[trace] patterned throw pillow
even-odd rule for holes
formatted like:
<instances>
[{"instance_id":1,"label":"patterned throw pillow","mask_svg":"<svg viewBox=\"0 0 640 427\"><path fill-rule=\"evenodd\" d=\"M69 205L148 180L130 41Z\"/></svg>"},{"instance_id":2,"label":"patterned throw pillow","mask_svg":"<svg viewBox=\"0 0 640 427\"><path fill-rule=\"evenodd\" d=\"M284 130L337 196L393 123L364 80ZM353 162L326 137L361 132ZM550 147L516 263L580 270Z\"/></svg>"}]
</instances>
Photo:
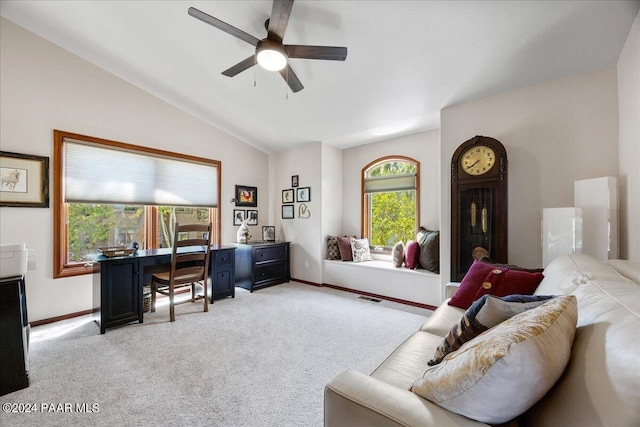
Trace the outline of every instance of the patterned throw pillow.
<instances>
[{"instance_id":1,"label":"patterned throw pillow","mask_svg":"<svg viewBox=\"0 0 640 427\"><path fill-rule=\"evenodd\" d=\"M369 243L367 238L360 239L350 238L351 244L353 261L356 262L372 261L373 260L370 254Z\"/></svg>"},{"instance_id":2,"label":"patterned throw pillow","mask_svg":"<svg viewBox=\"0 0 640 427\"><path fill-rule=\"evenodd\" d=\"M351 261L353 260L351 244L351 237L341 236L337 236L337 242L340 254L340 259L343 261Z\"/></svg>"},{"instance_id":3,"label":"patterned throw pillow","mask_svg":"<svg viewBox=\"0 0 640 427\"><path fill-rule=\"evenodd\" d=\"M490 295L484 295L470 306L457 324L453 326L436 351L433 359L427 363L431 366L440 363L445 356L455 351L466 342L471 340L483 332L520 313L543 304L554 296L538 295L512 295L504 297L497 297Z\"/></svg>"},{"instance_id":4,"label":"patterned throw pillow","mask_svg":"<svg viewBox=\"0 0 640 427\"><path fill-rule=\"evenodd\" d=\"M394 266L400 268L398 267L402 267L404 260L404 252L405 250L403 242L399 242L394 245L394 246L392 250L392 261Z\"/></svg>"},{"instance_id":5,"label":"patterned throw pillow","mask_svg":"<svg viewBox=\"0 0 640 427\"><path fill-rule=\"evenodd\" d=\"M505 296L515 294L523 294L532 295L544 277L541 273L531 273L523 271L510 270L483 263L475 260L468 272L464 276L458 290L447 304L458 307L466 310L475 300L479 299L482 295L489 294L497 296Z\"/></svg>"},{"instance_id":6,"label":"patterned throw pillow","mask_svg":"<svg viewBox=\"0 0 640 427\"><path fill-rule=\"evenodd\" d=\"M577 299L573 294L551 299L538 307L519 314L503 322L463 345L455 353L444 359L441 363L426 370L421 378L412 385L411 391L450 411L487 424L501 424L513 419L525 412L547 393L561 376L568 363L575 334L578 314Z\"/></svg>"},{"instance_id":7,"label":"patterned throw pillow","mask_svg":"<svg viewBox=\"0 0 640 427\"><path fill-rule=\"evenodd\" d=\"M328 235L327 238L327 259L332 260L339 260L341 259L337 241L337 237L335 236Z\"/></svg>"}]
</instances>

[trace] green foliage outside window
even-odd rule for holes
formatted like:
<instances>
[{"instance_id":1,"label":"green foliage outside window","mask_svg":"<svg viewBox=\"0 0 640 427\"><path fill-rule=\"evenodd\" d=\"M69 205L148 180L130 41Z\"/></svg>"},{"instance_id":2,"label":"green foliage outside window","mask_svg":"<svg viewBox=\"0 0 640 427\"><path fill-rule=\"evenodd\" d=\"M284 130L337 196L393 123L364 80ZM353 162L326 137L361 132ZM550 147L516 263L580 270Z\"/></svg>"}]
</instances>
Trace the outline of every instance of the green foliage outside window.
<instances>
[{"instance_id":1,"label":"green foliage outside window","mask_svg":"<svg viewBox=\"0 0 640 427\"><path fill-rule=\"evenodd\" d=\"M85 204L73 203L68 205L68 262L84 262L87 254L96 253L99 247L109 247L121 245L130 246L133 241L144 242L144 206L130 206L99 204Z\"/></svg>"},{"instance_id":2,"label":"green foliage outside window","mask_svg":"<svg viewBox=\"0 0 640 427\"><path fill-rule=\"evenodd\" d=\"M370 194L370 216L371 220L370 245L375 246L391 247L399 241L406 241L414 238L416 226L416 190L406 190L404 191L382 192ZM389 161L381 164L370 170L366 176L371 177L378 177L400 175L415 174L417 169L415 164L401 161Z\"/></svg>"}]
</instances>

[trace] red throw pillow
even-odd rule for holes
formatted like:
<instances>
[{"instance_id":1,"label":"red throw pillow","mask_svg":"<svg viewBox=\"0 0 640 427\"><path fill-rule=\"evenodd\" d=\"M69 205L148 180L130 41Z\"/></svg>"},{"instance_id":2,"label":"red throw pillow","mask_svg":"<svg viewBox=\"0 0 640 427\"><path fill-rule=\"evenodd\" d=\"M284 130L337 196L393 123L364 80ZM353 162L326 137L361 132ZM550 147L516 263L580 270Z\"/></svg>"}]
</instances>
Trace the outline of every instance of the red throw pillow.
<instances>
[{"instance_id":1,"label":"red throw pillow","mask_svg":"<svg viewBox=\"0 0 640 427\"><path fill-rule=\"evenodd\" d=\"M337 242L341 259L343 261L353 261L351 243L350 237L344 236L337 236Z\"/></svg>"},{"instance_id":2,"label":"red throw pillow","mask_svg":"<svg viewBox=\"0 0 640 427\"><path fill-rule=\"evenodd\" d=\"M465 309L469 308L472 303L483 295L488 294L500 297L515 294L532 295L544 276L540 273L533 273L496 267L482 262L474 261L471 267L462 280L460 286L454 295L448 303L450 305Z\"/></svg>"},{"instance_id":3,"label":"red throw pillow","mask_svg":"<svg viewBox=\"0 0 640 427\"><path fill-rule=\"evenodd\" d=\"M409 240L405 248L405 267L411 269L416 269L419 263L420 249L418 242L413 241Z\"/></svg>"}]
</instances>

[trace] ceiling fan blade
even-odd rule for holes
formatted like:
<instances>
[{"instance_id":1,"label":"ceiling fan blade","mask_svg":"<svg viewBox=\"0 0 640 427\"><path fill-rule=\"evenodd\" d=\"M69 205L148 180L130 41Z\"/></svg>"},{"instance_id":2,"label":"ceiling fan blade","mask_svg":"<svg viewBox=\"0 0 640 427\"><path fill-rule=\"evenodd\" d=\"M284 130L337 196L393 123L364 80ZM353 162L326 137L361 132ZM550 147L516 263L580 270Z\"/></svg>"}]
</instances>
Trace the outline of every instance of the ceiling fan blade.
<instances>
[{"instance_id":1,"label":"ceiling fan blade","mask_svg":"<svg viewBox=\"0 0 640 427\"><path fill-rule=\"evenodd\" d=\"M255 47L259 41L259 39L245 32L222 21L199 10L191 6L188 10L188 14L193 17L213 26L252 45Z\"/></svg>"},{"instance_id":2,"label":"ceiling fan blade","mask_svg":"<svg viewBox=\"0 0 640 427\"><path fill-rule=\"evenodd\" d=\"M294 93L298 92L304 88L304 87L290 65L288 65L283 69L279 71L279 72Z\"/></svg>"},{"instance_id":3,"label":"ceiling fan blade","mask_svg":"<svg viewBox=\"0 0 640 427\"><path fill-rule=\"evenodd\" d=\"M289 58L301 58L310 59L329 60L344 61L347 56L347 47L316 46L302 45L284 45L286 51Z\"/></svg>"},{"instance_id":4,"label":"ceiling fan blade","mask_svg":"<svg viewBox=\"0 0 640 427\"><path fill-rule=\"evenodd\" d=\"M256 64L256 59L255 55L253 55L240 62L226 70L221 73L224 75L230 77L232 77L250 68Z\"/></svg>"},{"instance_id":5,"label":"ceiling fan blade","mask_svg":"<svg viewBox=\"0 0 640 427\"><path fill-rule=\"evenodd\" d=\"M268 27L268 38L271 40L277 40L278 42L282 42L291 12L294 0L274 0Z\"/></svg>"}]
</instances>

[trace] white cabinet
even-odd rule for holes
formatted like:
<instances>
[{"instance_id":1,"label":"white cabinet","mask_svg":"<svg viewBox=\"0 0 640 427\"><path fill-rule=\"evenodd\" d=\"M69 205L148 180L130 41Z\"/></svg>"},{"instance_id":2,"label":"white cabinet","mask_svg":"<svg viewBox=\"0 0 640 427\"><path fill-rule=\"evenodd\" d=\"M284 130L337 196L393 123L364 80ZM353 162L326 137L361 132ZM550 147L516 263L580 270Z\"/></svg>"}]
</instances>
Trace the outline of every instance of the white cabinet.
<instances>
[{"instance_id":1,"label":"white cabinet","mask_svg":"<svg viewBox=\"0 0 640 427\"><path fill-rule=\"evenodd\" d=\"M581 209L583 222L583 252L604 261L610 259L618 258L618 200L617 181L616 177L609 176L597 178L575 181L574 186L574 206Z\"/></svg>"}]
</instances>

